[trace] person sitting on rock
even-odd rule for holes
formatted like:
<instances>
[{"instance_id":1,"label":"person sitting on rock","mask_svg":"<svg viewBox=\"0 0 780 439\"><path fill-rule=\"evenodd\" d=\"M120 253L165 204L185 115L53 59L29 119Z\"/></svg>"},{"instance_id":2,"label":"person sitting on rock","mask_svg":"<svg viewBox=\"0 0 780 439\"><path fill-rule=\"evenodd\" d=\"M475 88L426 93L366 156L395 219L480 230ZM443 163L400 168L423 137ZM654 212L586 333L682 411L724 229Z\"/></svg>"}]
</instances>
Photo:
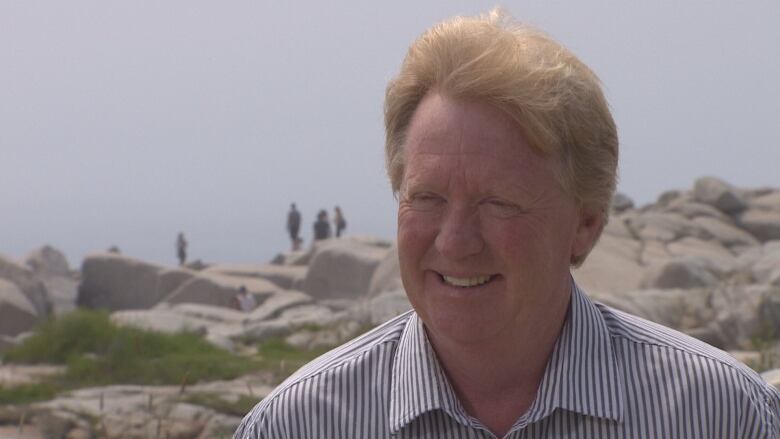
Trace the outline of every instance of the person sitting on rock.
<instances>
[{"instance_id":1,"label":"person sitting on rock","mask_svg":"<svg viewBox=\"0 0 780 439\"><path fill-rule=\"evenodd\" d=\"M318 212L317 219L313 225L314 233L314 241L322 240L327 239L331 237L331 229L330 224L328 221L328 216L327 211L323 209Z\"/></svg>"},{"instance_id":2,"label":"person sitting on rock","mask_svg":"<svg viewBox=\"0 0 780 439\"><path fill-rule=\"evenodd\" d=\"M254 295L250 294L245 286L242 285L239 289L239 291L234 297L233 301L233 305L237 310L245 312L251 312L257 305Z\"/></svg>"}]
</instances>

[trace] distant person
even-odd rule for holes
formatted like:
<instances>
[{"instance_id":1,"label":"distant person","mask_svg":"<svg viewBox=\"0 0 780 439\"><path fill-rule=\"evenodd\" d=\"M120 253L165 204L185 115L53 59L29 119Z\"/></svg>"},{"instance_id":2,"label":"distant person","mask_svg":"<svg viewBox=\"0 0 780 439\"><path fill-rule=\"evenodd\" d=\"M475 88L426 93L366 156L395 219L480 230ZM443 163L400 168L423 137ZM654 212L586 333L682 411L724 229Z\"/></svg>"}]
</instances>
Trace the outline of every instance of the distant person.
<instances>
[{"instance_id":1,"label":"distant person","mask_svg":"<svg viewBox=\"0 0 780 439\"><path fill-rule=\"evenodd\" d=\"M328 215L326 210L320 210L317 216L317 219L314 224L314 241L322 240L327 239L331 237L331 229L330 225L328 221Z\"/></svg>"},{"instance_id":2,"label":"distant person","mask_svg":"<svg viewBox=\"0 0 780 439\"><path fill-rule=\"evenodd\" d=\"M176 242L177 257L178 257L180 267L185 264L187 257L187 249L188 243L184 236L183 232L179 232Z\"/></svg>"},{"instance_id":3,"label":"distant person","mask_svg":"<svg viewBox=\"0 0 780 439\"><path fill-rule=\"evenodd\" d=\"M249 293L245 286L242 285L239 289L238 294L234 298L233 302L233 306L237 309L244 312L250 312L258 305L253 295Z\"/></svg>"},{"instance_id":4,"label":"distant person","mask_svg":"<svg viewBox=\"0 0 780 439\"><path fill-rule=\"evenodd\" d=\"M336 237L340 237L347 224L343 214L339 206L335 206L334 211L334 218L333 220L336 231Z\"/></svg>"},{"instance_id":5,"label":"distant person","mask_svg":"<svg viewBox=\"0 0 780 439\"><path fill-rule=\"evenodd\" d=\"M121 251L118 246L114 245L111 245L108 249L107 251L110 253L115 254L121 254Z\"/></svg>"},{"instance_id":6,"label":"distant person","mask_svg":"<svg viewBox=\"0 0 780 439\"><path fill-rule=\"evenodd\" d=\"M302 241L299 236L300 227L301 221L301 217L300 213L297 209L295 203L292 203L287 218L287 229L291 239L292 245L292 250L299 250Z\"/></svg>"}]
</instances>

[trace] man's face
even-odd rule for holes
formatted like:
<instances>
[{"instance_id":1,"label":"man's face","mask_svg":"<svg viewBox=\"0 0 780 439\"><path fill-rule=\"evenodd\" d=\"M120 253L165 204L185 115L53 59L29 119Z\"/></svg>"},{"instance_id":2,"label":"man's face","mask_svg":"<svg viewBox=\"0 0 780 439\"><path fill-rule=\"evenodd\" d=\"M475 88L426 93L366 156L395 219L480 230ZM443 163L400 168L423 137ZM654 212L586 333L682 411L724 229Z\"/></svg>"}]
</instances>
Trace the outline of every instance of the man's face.
<instances>
[{"instance_id":1,"label":"man's face","mask_svg":"<svg viewBox=\"0 0 780 439\"><path fill-rule=\"evenodd\" d=\"M554 324L549 321L563 315L568 305L570 288L569 265L571 255L589 248L592 224L582 220L574 200L563 192L555 175L556 159L537 154L529 146L519 126L501 111L485 103L453 99L431 92L420 103L410 124L405 147L406 167L401 185L398 215L398 245L402 280L412 305L423 320L434 342L470 343L511 341L515 336L532 336L540 326Z\"/></svg>"}]
</instances>

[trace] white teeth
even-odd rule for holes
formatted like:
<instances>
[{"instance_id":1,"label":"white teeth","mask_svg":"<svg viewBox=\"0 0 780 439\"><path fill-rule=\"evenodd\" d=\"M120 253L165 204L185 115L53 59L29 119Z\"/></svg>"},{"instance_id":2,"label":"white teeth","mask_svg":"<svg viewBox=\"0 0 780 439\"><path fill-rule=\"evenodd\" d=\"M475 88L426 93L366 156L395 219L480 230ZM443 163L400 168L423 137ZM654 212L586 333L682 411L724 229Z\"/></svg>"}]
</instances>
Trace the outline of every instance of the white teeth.
<instances>
[{"instance_id":1,"label":"white teeth","mask_svg":"<svg viewBox=\"0 0 780 439\"><path fill-rule=\"evenodd\" d=\"M445 282L454 286L463 287L471 287L481 285L488 282L491 278L491 276L482 276L467 278L461 278L453 277L442 275L442 277Z\"/></svg>"}]
</instances>

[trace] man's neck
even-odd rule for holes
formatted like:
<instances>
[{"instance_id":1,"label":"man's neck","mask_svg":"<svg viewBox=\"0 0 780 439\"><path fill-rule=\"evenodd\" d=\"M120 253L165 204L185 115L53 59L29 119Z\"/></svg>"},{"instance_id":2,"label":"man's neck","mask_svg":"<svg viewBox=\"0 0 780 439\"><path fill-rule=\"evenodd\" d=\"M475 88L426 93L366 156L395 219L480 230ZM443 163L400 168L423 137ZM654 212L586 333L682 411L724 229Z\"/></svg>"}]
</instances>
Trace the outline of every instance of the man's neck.
<instances>
[{"instance_id":1,"label":"man's neck","mask_svg":"<svg viewBox=\"0 0 780 439\"><path fill-rule=\"evenodd\" d=\"M436 352L437 357L465 410L481 422L498 437L503 437L519 417L531 407L542 379L548 362L566 319L570 297L553 319L548 317L545 321L529 322L513 334L480 343L461 344L435 335L428 331L428 336ZM515 341L507 344L507 339Z\"/></svg>"}]
</instances>

